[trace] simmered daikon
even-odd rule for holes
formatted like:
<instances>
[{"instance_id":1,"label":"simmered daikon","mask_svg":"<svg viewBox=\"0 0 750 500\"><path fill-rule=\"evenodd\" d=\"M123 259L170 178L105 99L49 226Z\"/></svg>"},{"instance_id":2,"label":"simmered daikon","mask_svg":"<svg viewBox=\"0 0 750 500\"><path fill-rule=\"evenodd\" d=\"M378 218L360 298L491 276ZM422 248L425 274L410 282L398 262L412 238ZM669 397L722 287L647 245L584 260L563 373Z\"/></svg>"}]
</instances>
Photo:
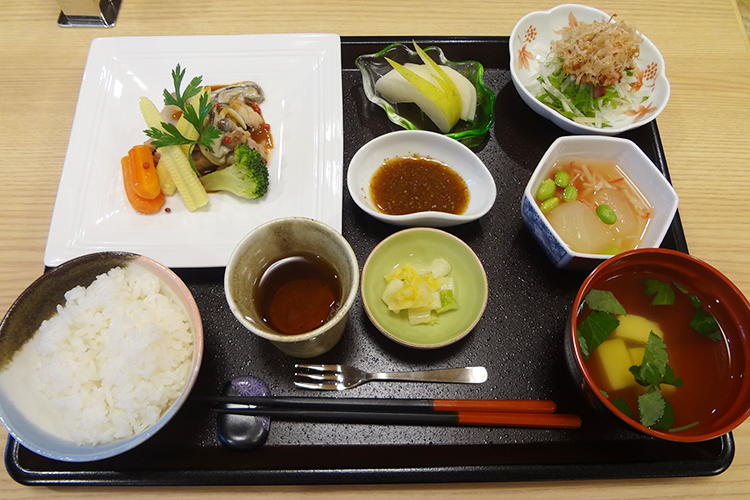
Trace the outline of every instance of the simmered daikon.
<instances>
[{"instance_id":1,"label":"simmered daikon","mask_svg":"<svg viewBox=\"0 0 750 500\"><path fill-rule=\"evenodd\" d=\"M615 163L602 161L567 161L555 164L544 187L554 186L555 192L550 196L545 189L540 188L538 201L552 227L573 251L594 254L615 254L638 247L655 209ZM577 191L575 196L563 195L564 189ZM554 182L555 176L565 178L566 182ZM560 171L568 175L559 176Z\"/></svg>"}]
</instances>

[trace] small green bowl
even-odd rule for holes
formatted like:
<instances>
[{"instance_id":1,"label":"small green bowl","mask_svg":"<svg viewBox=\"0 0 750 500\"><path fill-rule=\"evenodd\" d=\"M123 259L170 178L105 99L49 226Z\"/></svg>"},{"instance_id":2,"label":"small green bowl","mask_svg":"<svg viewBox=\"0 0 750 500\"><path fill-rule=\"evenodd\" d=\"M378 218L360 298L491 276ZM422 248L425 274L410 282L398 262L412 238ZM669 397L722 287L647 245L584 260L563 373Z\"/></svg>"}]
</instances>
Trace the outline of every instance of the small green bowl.
<instances>
[{"instance_id":1,"label":"small green bowl","mask_svg":"<svg viewBox=\"0 0 750 500\"><path fill-rule=\"evenodd\" d=\"M488 284L485 270L479 259L469 246L460 239L440 229L418 227L402 230L386 238L373 249L363 266L361 286L362 299L366 313L376 328L393 341L406 346L421 349L434 349L452 344L464 337L474 328L486 308L488 297ZM434 324L410 325L406 310L397 314L389 310L381 298L386 286L384 277L399 264L409 263L418 268L428 266L437 257L444 257L453 266L449 276L454 277L457 308L438 315L438 322Z\"/></svg>"},{"instance_id":2,"label":"small green bowl","mask_svg":"<svg viewBox=\"0 0 750 500\"><path fill-rule=\"evenodd\" d=\"M434 123L414 103L394 103L385 99L375 91L375 82L392 69L386 57L401 64L410 63L423 64L417 52L413 51L405 45L396 43L388 46L379 52L359 56L355 62L363 77L363 86L368 99L384 109L390 121L406 129L413 130L427 130L439 132ZM463 75L475 86L477 93L477 108L474 122L459 121L446 136L462 141L473 140L479 141L489 130L495 120L494 108L496 97L495 93L484 84L483 78L484 68L478 61L455 62L447 60L443 52L439 47L431 46L423 49L438 64L449 66Z\"/></svg>"}]
</instances>

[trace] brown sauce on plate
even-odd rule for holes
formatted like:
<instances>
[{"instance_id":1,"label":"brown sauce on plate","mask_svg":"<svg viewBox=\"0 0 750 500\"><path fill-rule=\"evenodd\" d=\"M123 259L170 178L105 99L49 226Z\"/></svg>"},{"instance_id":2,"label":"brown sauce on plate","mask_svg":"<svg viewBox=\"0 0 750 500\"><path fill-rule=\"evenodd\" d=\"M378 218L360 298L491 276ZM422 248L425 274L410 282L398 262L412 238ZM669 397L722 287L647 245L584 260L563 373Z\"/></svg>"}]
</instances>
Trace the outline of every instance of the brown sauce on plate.
<instances>
[{"instance_id":1,"label":"brown sauce on plate","mask_svg":"<svg viewBox=\"0 0 750 500\"><path fill-rule=\"evenodd\" d=\"M452 169L443 163L428 157L415 155L403 157L397 157L387 160L374 174L370 183L370 194L375 205L381 212L391 215L401 215L429 211L437 211L461 215L468 209L470 194L469 189L465 181Z\"/></svg>"},{"instance_id":2,"label":"brown sauce on plate","mask_svg":"<svg viewBox=\"0 0 750 500\"><path fill-rule=\"evenodd\" d=\"M293 335L310 332L321 326L334 315L341 301L342 289L338 274L330 264L319 256L309 253L300 253L283 258L270 265L263 273L256 286L256 297L258 297L259 312L265 324L278 333Z\"/></svg>"}]
</instances>

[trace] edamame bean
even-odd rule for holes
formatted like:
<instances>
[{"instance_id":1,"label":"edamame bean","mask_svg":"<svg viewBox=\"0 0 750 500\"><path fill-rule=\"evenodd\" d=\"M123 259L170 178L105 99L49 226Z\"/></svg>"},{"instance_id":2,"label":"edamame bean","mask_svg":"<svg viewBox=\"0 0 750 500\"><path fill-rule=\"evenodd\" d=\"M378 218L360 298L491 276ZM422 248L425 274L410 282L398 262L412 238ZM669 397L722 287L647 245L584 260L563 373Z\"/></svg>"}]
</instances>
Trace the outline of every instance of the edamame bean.
<instances>
[{"instance_id":1,"label":"edamame bean","mask_svg":"<svg viewBox=\"0 0 750 500\"><path fill-rule=\"evenodd\" d=\"M570 182L570 175L565 171L561 170L556 173L554 177L554 181L557 186L564 188L568 186Z\"/></svg>"},{"instance_id":2,"label":"edamame bean","mask_svg":"<svg viewBox=\"0 0 750 500\"><path fill-rule=\"evenodd\" d=\"M556 186L553 180L547 179L541 183L538 189L537 198L542 202L554 196L556 190Z\"/></svg>"},{"instance_id":3,"label":"edamame bean","mask_svg":"<svg viewBox=\"0 0 750 500\"><path fill-rule=\"evenodd\" d=\"M562 196L563 200L567 202L576 200L578 192L576 187L572 185L568 185L563 191L563 192Z\"/></svg>"},{"instance_id":4,"label":"edamame bean","mask_svg":"<svg viewBox=\"0 0 750 500\"><path fill-rule=\"evenodd\" d=\"M541 203L540 208L543 213L547 213L554 209L555 207L559 205L560 201L559 197L551 197Z\"/></svg>"},{"instance_id":5,"label":"edamame bean","mask_svg":"<svg viewBox=\"0 0 750 500\"><path fill-rule=\"evenodd\" d=\"M598 206L596 212L601 221L606 224L611 225L617 222L617 215L613 209L607 205L603 204Z\"/></svg>"}]
</instances>

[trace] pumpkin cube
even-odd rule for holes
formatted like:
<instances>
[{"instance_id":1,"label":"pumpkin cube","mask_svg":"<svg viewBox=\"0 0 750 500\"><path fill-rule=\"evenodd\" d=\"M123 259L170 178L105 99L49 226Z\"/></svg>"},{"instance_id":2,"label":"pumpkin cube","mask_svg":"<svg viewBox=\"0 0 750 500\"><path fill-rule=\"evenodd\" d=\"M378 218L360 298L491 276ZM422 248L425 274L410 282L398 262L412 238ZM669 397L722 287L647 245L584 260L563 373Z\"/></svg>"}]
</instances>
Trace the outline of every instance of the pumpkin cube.
<instances>
[{"instance_id":1,"label":"pumpkin cube","mask_svg":"<svg viewBox=\"0 0 750 500\"><path fill-rule=\"evenodd\" d=\"M661 338L665 338L658 324L641 316L632 315L617 316L620 324L608 338L618 338L626 341L639 343L645 345L648 340L650 332L652 331ZM640 360L639 362L635 364L640 364Z\"/></svg>"},{"instance_id":2,"label":"pumpkin cube","mask_svg":"<svg viewBox=\"0 0 750 500\"><path fill-rule=\"evenodd\" d=\"M634 377L629 369L632 364L625 341L619 338L613 339L610 338L600 344L592 354L591 359L601 367L601 371L607 379L608 386L613 390L620 390L636 384Z\"/></svg>"}]
</instances>

